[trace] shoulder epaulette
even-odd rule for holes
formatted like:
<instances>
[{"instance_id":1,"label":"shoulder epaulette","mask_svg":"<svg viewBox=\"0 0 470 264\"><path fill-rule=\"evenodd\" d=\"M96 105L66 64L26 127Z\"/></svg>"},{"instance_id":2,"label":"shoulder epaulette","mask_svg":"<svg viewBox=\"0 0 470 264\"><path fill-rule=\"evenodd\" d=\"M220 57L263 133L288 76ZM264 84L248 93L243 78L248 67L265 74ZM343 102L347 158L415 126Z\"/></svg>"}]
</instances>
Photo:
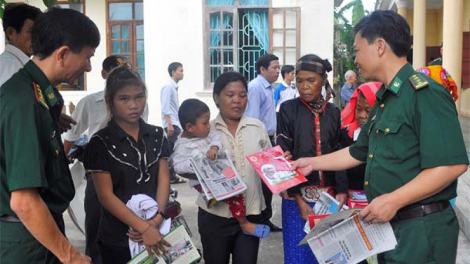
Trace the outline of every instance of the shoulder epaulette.
<instances>
[{"instance_id":1,"label":"shoulder epaulette","mask_svg":"<svg viewBox=\"0 0 470 264\"><path fill-rule=\"evenodd\" d=\"M40 105L41 105L47 109L49 109L49 107L46 102L44 96L44 94L40 86L33 82L32 84L34 92L36 99Z\"/></svg>"},{"instance_id":2,"label":"shoulder epaulette","mask_svg":"<svg viewBox=\"0 0 470 264\"><path fill-rule=\"evenodd\" d=\"M418 73L414 74L409 78L409 80L410 82L415 89L416 90L418 90L426 87L430 84L429 83L422 74Z\"/></svg>"}]
</instances>

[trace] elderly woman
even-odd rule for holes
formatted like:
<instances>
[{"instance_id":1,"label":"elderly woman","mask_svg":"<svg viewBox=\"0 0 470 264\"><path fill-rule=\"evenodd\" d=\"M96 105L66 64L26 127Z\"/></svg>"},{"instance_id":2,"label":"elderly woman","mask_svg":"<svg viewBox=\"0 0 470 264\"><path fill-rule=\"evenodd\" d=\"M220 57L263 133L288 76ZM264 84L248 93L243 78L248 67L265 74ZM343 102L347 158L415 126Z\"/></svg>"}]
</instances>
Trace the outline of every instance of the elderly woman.
<instances>
[{"instance_id":1,"label":"elderly woman","mask_svg":"<svg viewBox=\"0 0 470 264\"><path fill-rule=\"evenodd\" d=\"M220 111L219 115L211 122L211 128L219 134L222 140L223 148L229 150L239 175L246 184L248 188L244 194L247 220L254 223L260 223L260 214L265 207L260 178L244 157L271 147L270 141L265 126L258 120L243 116L247 103L247 81L242 75L236 72L227 72L220 75L215 81L213 95L214 100ZM206 264L229 264L231 254L233 264L256 264L259 245L259 238L251 235L247 235L243 233L237 220L232 215L226 203L217 203L214 207L208 208L202 197L198 197L197 203L199 207L198 218L198 225L203 247L203 255Z\"/></svg>"},{"instance_id":2,"label":"elderly woman","mask_svg":"<svg viewBox=\"0 0 470 264\"><path fill-rule=\"evenodd\" d=\"M313 157L333 152L338 149L341 135L340 124L340 111L335 105L324 100L321 94L323 86L327 86L327 74L332 68L330 63L313 54L309 54L302 57L296 65L296 83L300 97L283 103L280 108L279 115L277 143L286 151L290 151L294 159L305 157ZM283 194L282 207L282 220L284 232L284 264L311 263L318 263L315 257L307 245L297 246L304 236L303 227L309 215L313 214L313 206L318 199L320 192L325 191L334 196L342 204L347 200L347 180L345 172L315 171L306 176L308 181L290 189Z\"/></svg>"}]
</instances>

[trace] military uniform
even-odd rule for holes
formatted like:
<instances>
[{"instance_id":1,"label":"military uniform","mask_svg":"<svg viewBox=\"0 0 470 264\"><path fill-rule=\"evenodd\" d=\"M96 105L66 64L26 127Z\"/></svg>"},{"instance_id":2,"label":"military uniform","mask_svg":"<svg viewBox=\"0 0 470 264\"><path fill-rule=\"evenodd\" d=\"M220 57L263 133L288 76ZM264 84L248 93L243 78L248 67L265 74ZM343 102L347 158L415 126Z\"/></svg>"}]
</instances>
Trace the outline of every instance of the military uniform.
<instances>
[{"instance_id":1,"label":"military uniform","mask_svg":"<svg viewBox=\"0 0 470 264\"><path fill-rule=\"evenodd\" d=\"M431 61L430 65L442 65L442 58L436 58L438 59L433 59L435 60Z\"/></svg>"},{"instance_id":2,"label":"military uniform","mask_svg":"<svg viewBox=\"0 0 470 264\"><path fill-rule=\"evenodd\" d=\"M452 98L445 88L441 86L428 77L414 71L410 64L406 64L397 74L388 87L382 86L376 94L377 100L356 143L350 147L350 155L356 159L367 162L365 177L365 191L369 202L381 195L392 192L411 181L424 169L459 164L469 164L455 105ZM442 206L428 215L403 220L395 217L391 222L398 241L396 249L380 255L380 263L455 263L455 259L459 227L453 209L447 206ZM456 181L440 192L428 198L422 200L399 211L433 205L447 204L448 200L456 197Z\"/></svg>"},{"instance_id":3,"label":"military uniform","mask_svg":"<svg viewBox=\"0 0 470 264\"><path fill-rule=\"evenodd\" d=\"M34 263L60 263L56 257L36 240L19 220L10 207L11 191L28 188L37 188L41 197L49 209L60 230L64 233L64 225L62 214L68 206L75 193L74 187L61 141L58 120L63 104L62 98L56 89L52 87L45 75L31 60L0 88L0 215L1 245L0 260L1 264Z\"/></svg>"}]
</instances>

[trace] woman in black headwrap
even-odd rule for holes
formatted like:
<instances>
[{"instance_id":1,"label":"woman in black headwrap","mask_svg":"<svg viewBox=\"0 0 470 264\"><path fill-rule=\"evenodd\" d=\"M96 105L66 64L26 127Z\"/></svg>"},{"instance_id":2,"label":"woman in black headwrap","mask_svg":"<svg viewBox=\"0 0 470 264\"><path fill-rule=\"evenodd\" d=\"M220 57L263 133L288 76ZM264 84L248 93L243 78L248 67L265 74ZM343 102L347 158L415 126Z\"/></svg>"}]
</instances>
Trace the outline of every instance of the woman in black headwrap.
<instances>
[{"instance_id":1,"label":"woman in black headwrap","mask_svg":"<svg viewBox=\"0 0 470 264\"><path fill-rule=\"evenodd\" d=\"M300 97L284 102L280 108L277 129L278 134L276 143L282 147L284 151L291 151L294 160L303 157L313 157L333 152L338 149L341 133L340 110L334 104L326 102L321 94L322 87L328 85L327 73L333 69L330 63L313 54L308 54L299 59L296 66L296 84ZM347 196L347 179L344 171L337 172L327 171L315 171L306 176L308 181L292 188L283 193L282 214L282 219L284 234L284 248L285 264L310 263L318 263L308 245L297 246L305 235L303 228L309 215L313 214L313 207L321 192L325 191L334 196L342 204L346 202Z\"/></svg>"}]
</instances>

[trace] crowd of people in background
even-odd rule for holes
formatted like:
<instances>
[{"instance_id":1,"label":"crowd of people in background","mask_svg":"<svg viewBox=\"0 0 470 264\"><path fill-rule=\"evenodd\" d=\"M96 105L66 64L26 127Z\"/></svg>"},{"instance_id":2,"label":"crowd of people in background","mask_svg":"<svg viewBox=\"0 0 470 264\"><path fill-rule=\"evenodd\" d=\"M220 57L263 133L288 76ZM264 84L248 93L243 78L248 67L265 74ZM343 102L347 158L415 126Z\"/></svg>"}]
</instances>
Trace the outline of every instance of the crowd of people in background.
<instances>
[{"instance_id":1,"label":"crowd of people in background","mask_svg":"<svg viewBox=\"0 0 470 264\"><path fill-rule=\"evenodd\" d=\"M351 70L345 73L345 82L341 90L341 106L330 102L334 92L327 79L333 67L328 60L312 53L304 55L293 65L280 65L279 58L271 53L259 56L256 61L256 78L248 80L238 72L224 72L215 79L212 99L220 112L212 120L208 105L196 99L189 99L179 104L178 85L184 77L183 63L173 62L168 67L169 79L161 89L161 127L148 124L147 87L139 74L134 71L124 57L112 55L103 60L101 75L106 82L105 89L81 99L71 117L62 113L64 102L56 87L61 83L73 83L81 74L92 70L90 61L100 42L100 34L95 24L83 14L69 9L52 8L45 12L26 4L7 6L2 23L9 43L0 58L0 263L126 263L132 258L128 240L145 246L150 254L162 254L171 246L159 231L165 217L171 184L189 182L198 192L198 230L201 237L203 258L206 264L257 264L260 240L273 232L283 232L284 264L318 263L308 245L297 246L304 236L303 228L321 192L328 192L340 202L339 208L346 203L350 189L365 191L369 204L359 214L368 223L390 222L399 242L395 249L378 255L379 263L455 263L459 227L453 210L448 201L456 196L456 179L467 170L468 160L454 102L457 89L450 77L435 77L432 69L415 71L406 59L411 43L410 28L405 19L392 11L376 11L360 20L355 27L355 61L361 78L367 82L357 86L358 76ZM272 193L244 157L279 145L293 163L306 177L308 181L282 192L282 228L272 222ZM193 155L203 155L215 160L223 150L228 150L240 177L248 187L245 193L211 205L204 200L200 185L188 160ZM75 193L66 157L73 145L86 130L90 138L84 157L87 184L85 198L86 255L72 246L65 236L63 214ZM156 213L147 219L140 218L125 205L136 194L144 194L154 199L158 206Z\"/></svg>"}]
</instances>

